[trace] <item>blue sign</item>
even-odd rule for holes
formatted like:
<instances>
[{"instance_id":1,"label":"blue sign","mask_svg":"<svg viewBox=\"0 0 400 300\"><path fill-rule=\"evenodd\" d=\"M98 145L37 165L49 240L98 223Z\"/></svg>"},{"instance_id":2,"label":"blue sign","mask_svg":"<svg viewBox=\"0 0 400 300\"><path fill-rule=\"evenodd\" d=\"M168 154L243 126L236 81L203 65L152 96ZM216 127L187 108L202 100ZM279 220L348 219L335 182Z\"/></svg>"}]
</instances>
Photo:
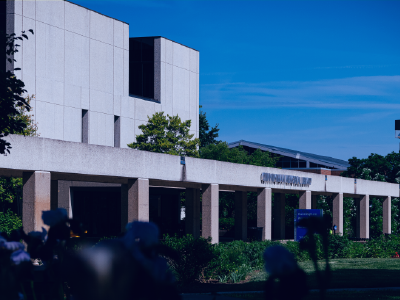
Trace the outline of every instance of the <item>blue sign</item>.
<instances>
[{"instance_id":1,"label":"blue sign","mask_svg":"<svg viewBox=\"0 0 400 300\"><path fill-rule=\"evenodd\" d=\"M298 222L302 219L307 218L312 216L317 217L322 217L323 213L323 209L295 209L294 212L294 239L295 241L299 241L307 234L307 230L306 228L297 226Z\"/></svg>"}]
</instances>

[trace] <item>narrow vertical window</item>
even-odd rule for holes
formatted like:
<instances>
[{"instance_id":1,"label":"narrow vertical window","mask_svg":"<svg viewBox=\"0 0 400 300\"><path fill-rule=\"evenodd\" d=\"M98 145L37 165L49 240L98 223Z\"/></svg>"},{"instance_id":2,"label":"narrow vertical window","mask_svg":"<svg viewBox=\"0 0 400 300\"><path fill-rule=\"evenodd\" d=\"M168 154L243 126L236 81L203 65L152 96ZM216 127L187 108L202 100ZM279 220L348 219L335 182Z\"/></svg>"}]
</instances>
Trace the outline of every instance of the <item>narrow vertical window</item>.
<instances>
[{"instance_id":1,"label":"narrow vertical window","mask_svg":"<svg viewBox=\"0 0 400 300\"><path fill-rule=\"evenodd\" d=\"M120 147L120 117L118 116L114 116L114 147Z\"/></svg>"},{"instance_id":2,"label":"narrow vertical window","mask_svg":"<svg viewBox=\"0 0 400 300\"><path fill-rule=\"evenodd\" d=\"M88 132L89 122L88 118L89 118L88 110L84 110L83 108L82 113L82 143L88 143Z\"/></svg>"}]
</instances>

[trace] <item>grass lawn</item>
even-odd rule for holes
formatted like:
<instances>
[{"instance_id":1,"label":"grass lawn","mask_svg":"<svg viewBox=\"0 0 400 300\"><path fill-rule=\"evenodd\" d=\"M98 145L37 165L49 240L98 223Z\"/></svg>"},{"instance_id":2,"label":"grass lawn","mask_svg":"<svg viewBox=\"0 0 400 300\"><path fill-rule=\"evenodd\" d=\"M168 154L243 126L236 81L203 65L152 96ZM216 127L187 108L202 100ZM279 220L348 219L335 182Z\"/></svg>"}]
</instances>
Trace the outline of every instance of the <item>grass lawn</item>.
<instances>
[{"instance_id":1,"label":"grass lawn","mask_svg":"<svg viewBox=\"0 0 400 300\"><path fill-rule=\"evenodd\" d=\"M362 291L358 292L352 291L341 291L339 292L331 292L327 294L325 299L328 300L340 299L343 300L354 300L358 299L363 300L373 299L382 300L400 300L400 291L366 291L368 292ZM229 297L234 297L239 299L256 300L264 300L265 298L264 294L259 293L257 294L251 293L253 294L229 294ZM303 300L315 300L319 299L319 293L311 293Z\"/></svg>"},{"instance_id":2,"label":"grass lawn","mask_svg":"<svg viewBox=\"0 0 400 300\"><path fill-rule=\"evenodd\" d=\"M335 259L330 261L332 273L332 278L328 288L367 288L390 287L400 287L400 259L395 259L367 258L365 259ZM185 293L196 292L212 292L235 291L259 291L263 290L267 274L263 271L255 271L250 274L246 280L240 283L233 284L221 283L198 283L188 286L180 287L181 292ZM308 261L299 263L300 267L309 275L308 281L310 289L317 289L317 285L312 262ZM321 262L320 265L322 268L325 264ZM397 298L381 298L384 299L399 299Z\"/></svg>"}]
</instances>

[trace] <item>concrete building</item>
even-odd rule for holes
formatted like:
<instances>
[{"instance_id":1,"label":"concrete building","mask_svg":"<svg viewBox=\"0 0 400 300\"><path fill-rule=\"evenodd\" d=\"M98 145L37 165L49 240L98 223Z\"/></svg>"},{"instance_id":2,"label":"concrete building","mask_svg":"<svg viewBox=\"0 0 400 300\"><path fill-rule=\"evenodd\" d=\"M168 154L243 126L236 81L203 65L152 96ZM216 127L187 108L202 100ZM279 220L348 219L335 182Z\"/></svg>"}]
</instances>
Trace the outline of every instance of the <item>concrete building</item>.
<instances>
[{"instance_id":1,"label":"concrete building","mask_svg":"<svg viewBox=\"0 0 400 300\"><path fill-rule=\"evenodd\" d=\"M94 218L90 213L105 204L105 213L96 226L124 230L127 223L133 220L154 220L163 216L167 219L175 214L174 220L179 219L179 191L186 190L186 216L185 231L196 236L212 237L213 243L218 243L219 191L235 191L236 238L246 240L247 214L247 191L257 192L257 225L263 228L263 239L271 239L272 214L282 230L285 192L300 194L299 208L312 208L312 195L334 195L333 216L339 232L343 232L343 196L354 197L358 202L358 237L369 238L369 196L384 197L383 229L386 234L391 232L391 218L390 207L391 197L399 197L399 185L381 182L369 181L283 169L269 168L190 158L183 164L178 156L125 149L127 143L131 143L139 132L137 127L158 110L192 120L191 132L198 136L198 121L199 55L197 51L161 37L129 38L129 25L66 1L2 1L6 31L11 32L33 29L36 34L23 43L15 58L22 71L16 74L25 82L29 94L36 94L36 99L32 102L34 118L38 122L40 137L8 136L12 146L11 155L0 156L0 176L23 177L23 224L26 231L40 230L43 225L41 218L41 211L60 207L65 208L72 218L84 211L88 219ZM83 201L86 192L98 192L97 201ZM272 192L277 199L276 210L272 212ZM117 225L106 222L118 219ZM167 202L160 194L169 196ZM101 197L109 197L105 203ZM200 212L203 216L200 228ZM114 196L104 196L111 192Z\"/></svg>"},{"instance_id":2,"label":"concrete building","mask_svg":"<svg viewBox=\"0 0 400 300\"><path fill-rule=\"evenodd\" d=\"M351 165L346 161L330 157L314 154L304 152L280 147L240 140L240 141L229 143L229 148L241 146L247 151L251 153L258 149L264 152L268 152L279 157L276 167L284 169L291 169L306 172L328 175L339 175L346 170Z\"/></svg>"}]
</instances>

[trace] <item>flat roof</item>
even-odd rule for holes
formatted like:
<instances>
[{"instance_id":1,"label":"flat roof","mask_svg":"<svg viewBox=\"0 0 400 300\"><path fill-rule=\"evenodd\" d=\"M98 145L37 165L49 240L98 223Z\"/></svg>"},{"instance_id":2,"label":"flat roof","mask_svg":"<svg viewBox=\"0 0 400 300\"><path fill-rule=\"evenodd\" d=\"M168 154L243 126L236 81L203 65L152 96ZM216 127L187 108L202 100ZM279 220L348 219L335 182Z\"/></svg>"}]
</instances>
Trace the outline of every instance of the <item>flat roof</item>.
<instances>
[{"instance_id":1,"label":"flat roof","mask_svg":"<svg viewBox=\"0 0 400 300\"><path fill-rule=\"evenodd\" d=\"M172 41L174 43L179 44L183 46L198 52L200 51L198 50L183 44L170 39L162 36L139 36L137 37L128 37L131 38L163 38L167 40Z\"/></svg>"},{"instance_id":2,"label":"flat roof","mask_svg":"<svg viewBox=\"0 0 400 300\"><path fill-rule=\"evenodd\" d=\"M336 168L337 169L347 169L351 165L346 161L326 156L318 155L290 149L274 146L257 143L247 141L243 140L239 140L241 141L233 142L228 144L229 148L236 147L240 145L273 153L298 159L306 160L318 164L320 164Z\"/></svg>"}]
</instances>

